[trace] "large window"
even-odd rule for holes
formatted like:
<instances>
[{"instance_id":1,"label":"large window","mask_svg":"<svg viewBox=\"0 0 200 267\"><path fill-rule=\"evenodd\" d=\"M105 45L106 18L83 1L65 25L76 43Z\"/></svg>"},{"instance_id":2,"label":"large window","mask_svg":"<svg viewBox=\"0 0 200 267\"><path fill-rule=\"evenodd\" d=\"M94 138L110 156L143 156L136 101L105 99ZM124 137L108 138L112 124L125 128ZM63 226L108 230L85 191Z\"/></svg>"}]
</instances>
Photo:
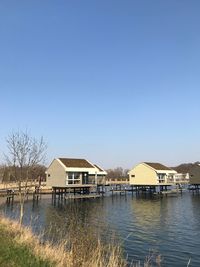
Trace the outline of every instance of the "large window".
<instances>
[{"instance_id":1,"label":"large window","mask_svg":"<svg viewBox=\"0 0 200 267\"><path fill-rule=\"evenodd\" d=\"M68 172L67 175L68 184L80 184L81 178L81 173L77 172Z\"/></svg>"}]
</instances>

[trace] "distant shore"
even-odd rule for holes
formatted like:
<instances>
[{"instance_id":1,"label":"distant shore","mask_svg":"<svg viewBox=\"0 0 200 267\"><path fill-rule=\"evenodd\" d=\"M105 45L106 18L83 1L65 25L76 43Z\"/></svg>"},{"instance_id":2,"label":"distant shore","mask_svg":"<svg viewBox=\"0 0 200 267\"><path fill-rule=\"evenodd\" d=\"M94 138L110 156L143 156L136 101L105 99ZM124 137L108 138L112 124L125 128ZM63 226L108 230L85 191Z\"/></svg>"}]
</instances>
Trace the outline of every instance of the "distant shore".
<instances>
[{"instance_id":1,"label":"distant shore","mask_svg":"<svg viewBox=\"0 0 200 267\"><path fill-rule=\"evenodd\" d=\"M14 182L10 183L0 183L0 198L1 196L3 197L7 196L7 190L12 190L14 194L17 194L19 189L18 188L18 184ZM40 194L51 194L52 192L52 188L45 185L47 184L43 182L40 187L39 195ZM35 187L39 184L37 183L29 182L27 186L26 185L26 190L29 194L33 194L35 191ZM22 183L22 189L25 188L25 183Z\"/></svg>"}]
</instances>

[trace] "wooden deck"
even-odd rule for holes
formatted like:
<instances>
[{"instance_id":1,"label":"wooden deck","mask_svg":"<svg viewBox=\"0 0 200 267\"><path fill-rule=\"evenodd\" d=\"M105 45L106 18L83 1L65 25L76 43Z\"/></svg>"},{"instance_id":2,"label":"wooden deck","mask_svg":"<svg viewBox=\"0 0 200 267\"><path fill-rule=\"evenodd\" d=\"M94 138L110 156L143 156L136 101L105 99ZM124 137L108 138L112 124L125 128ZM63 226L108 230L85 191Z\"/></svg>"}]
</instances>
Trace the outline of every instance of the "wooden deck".
<instances>
[{"instance_id":1,"label":"wooden deck","mask_svg":"<svg viewBox=\"0 0 200 267\"><path fill-rule=\"evenodd\" d=\"M95 187L98 185L94 184L68 184L70 185L62 186L52 186L52 189L63 190L63 189L78 188L86 188Z\"/></svg>"},{"instance_id":2,"label":"wooden deck","mask_svg":"<svg viewBox=\"0 0 200 267\"><path fill-rule=\"evenodd\" d=\"M95 184L89 184L81 185L77 184L73 184L71 185L67 185L63 187L57 186L53 186L52 189L52 196L55 200L57 195L59 199L85 198L94 197L98 197L96 196L100 194L97 193L97 185Z\"/></svg>"}]
</instances>

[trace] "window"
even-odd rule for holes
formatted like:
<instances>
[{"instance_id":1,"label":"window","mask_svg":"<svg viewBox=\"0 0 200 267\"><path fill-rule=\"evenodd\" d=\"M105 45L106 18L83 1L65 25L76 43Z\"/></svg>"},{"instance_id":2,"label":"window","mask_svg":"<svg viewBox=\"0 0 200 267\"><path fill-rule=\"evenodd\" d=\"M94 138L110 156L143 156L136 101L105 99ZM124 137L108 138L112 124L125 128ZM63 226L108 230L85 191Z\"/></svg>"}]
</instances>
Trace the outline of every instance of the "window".
<instances>
[{"instance_id":1,"label":"window","mask_svg":"<svg viewBox=\"0 0 200 267\"><path fill-rule=\"evenodd\" d=\"M49 177L52 175L48 174L48 178Z\"/></svg>"},{"instance_id":2,"label":"window","mask_svg":"<svg viewBox=\"0 0 200 267\"><path fill-rule=\"evenodd\" d=\"M136 177L134 176L136 175L131 175L132 178Z\"/></svg>"},{"instance_id":3,"label":"window","mask_svg":"<svg viewBox=\"0 0 200 267\"><path fill-rule=\"evenodd\" d=\"M80 177L80 173L78 172L68 172L67 175L68 184L80 184L80 179L81 181Z\"/></svg>"}]
</instances>

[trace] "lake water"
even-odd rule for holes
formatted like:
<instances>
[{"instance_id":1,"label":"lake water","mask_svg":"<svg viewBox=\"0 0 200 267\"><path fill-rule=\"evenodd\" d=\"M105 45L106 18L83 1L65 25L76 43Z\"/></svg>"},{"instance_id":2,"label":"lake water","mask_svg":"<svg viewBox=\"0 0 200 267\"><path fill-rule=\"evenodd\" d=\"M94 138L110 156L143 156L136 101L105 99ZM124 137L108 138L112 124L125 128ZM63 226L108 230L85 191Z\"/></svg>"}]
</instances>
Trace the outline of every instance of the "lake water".
<instances>
[{"instance_id":1,"label":"lake water","mask_svg":"<svg viewBox=\"0 0 200 267\"><path fill-rule=\"evenodd\" d=\"M25 220L25 224L31 224L35 232L51 227L49 225L57 225L58 228L66 228L67 219L76 215L76 219L80 223L84 223L88 227L95 229L100 229L101 235L107 236L113 232L120 240L129 261L135 260L139 260L143 261L150 251L158 252L163 258L162 266L179 267L187 266L189 259L191 259L190 267L200 267L200 194L192 194L192 192L184 192L182 196L157 198L146 195L137 196L129 192L126 197L118 195L111 196L106 196L103 198L97 199L75 200L77 201L67 200L65 204L57 202L54 206L52 202L51 196L42 196L41 200L33 205L32 200L27 201L25 205L26 213ZM0 198L1 203L0 209L5 212L8 216L17 217L17 204L10 206L5 205L5 199Z\"/></svg>"}]
</instances>

